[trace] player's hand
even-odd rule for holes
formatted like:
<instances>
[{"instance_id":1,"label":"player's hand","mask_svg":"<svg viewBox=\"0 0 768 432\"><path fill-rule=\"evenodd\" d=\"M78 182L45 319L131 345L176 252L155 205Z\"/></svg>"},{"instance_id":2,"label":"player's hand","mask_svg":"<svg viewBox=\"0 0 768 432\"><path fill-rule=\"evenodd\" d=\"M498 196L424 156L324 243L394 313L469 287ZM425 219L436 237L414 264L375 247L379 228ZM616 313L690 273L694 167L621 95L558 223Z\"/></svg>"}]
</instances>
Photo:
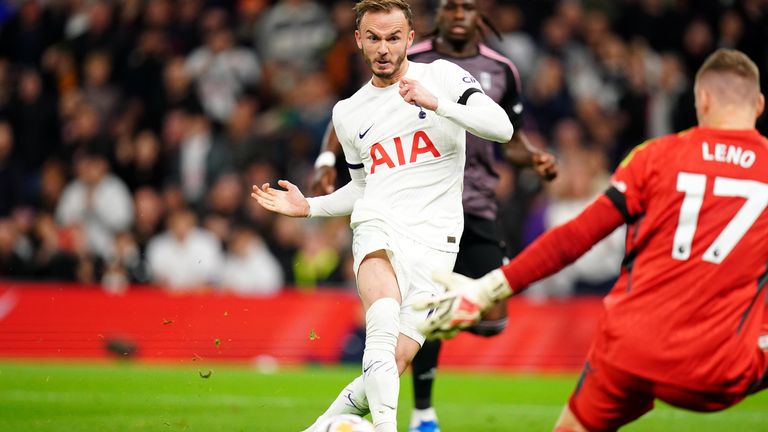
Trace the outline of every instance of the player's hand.
<instances>
[{"instance_id":1,"label":"player's hand","mask_svg":"<svg viewBox=\"0 0 768 432\"><path fill-rule=\"evenodd\" d=\"M416 80L406 78L402 78L399 83L399 92L402 98L409 104L416 105L428 110L434 111L437 107L438 102L437 97L433 95L430 91L425 88Z\"/></svg>"},{"instance_id":2,"label":"player's hand","mask_svg":"<svg viewBox=\"0 0 768 432\"><path fill-rule=\"evenodd\" d=\"M279 180L277 184L287 190L281 190L270 187L270 183L265 183L260 187L255 184L252 188L253 191L251 195L261 205L267 210L289 216L296 217L306 217L309 213L309 204L304 196L296 186L286 180Z\"/></svg>"},{"instance_id":3,"label":"player's hand","mask_svg":"<svg viewBox=\"0 0 768 432\"><path fill-rule=\"evenodd\" d=\"M421 332L431 338L450 338L456 335L458 331L467 328L480 320L481 314L496 302L510 296L512 292L506 278L499 268L476 280L456 273L438 273L432 276L434 280L446 288L445 294L418 302L413 307L417 310L425 310L430 309L434 311L420 327Z\"/></svg>"},{"instance_id":4,"label":"player's hand","mask_svg":"<svg viewBox=\"0 0 768 432\"><path fill-rule=\"evenodd\" d=\"M335 189L335 185L337 174L335 167L327 166L322 166L315 169L315 172L310 186L310 190L313 196L320 196L332 193Z\"/></svg>"},{"instance_id":5,"label":"player's hand","mask_svg":"<svg viewBox=\"0 0 768 432\"><path fill-rule=\"evenodd\" d=\"M550 153L542 151L539 151L532 154L532 166L533 168L541 178L547 181L552 181L557 177L558 169L555 156Z\"/></svg>"}]
</instances>

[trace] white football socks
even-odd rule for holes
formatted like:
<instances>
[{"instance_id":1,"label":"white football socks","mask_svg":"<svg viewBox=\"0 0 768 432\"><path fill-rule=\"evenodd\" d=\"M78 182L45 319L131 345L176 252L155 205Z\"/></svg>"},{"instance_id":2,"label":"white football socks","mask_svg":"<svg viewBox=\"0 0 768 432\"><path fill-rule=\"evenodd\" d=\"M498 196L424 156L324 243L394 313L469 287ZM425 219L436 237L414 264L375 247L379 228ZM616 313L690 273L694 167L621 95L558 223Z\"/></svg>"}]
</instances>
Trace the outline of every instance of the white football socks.
<instances>
[{"instance_id":1,"label":"white football socks","mask_svg":"<svg viewBox=\"0 0 768 432\"><path fill-rule=\"evenodd\" d=\"M400 304L392 298L383 298L376 301L371 305L366 314L366 345L363 357L363 375L365 390L376 432L396 432L396 419L399 389L399 373L395 357L395 353L399 334L399 324Z\"/></svg>"},{"instance_id":2,"label":"white football socks","mask_svg":"<svg viewBox=\"0 0 768 432\"><path fill-rule=\"evenodd\" d=\"M363 373L344 388L326 411L305 431L314 431L315 427L327 419L342 414L355 414L361 416L371 413L376 432L396 432L396 418L399 390L399 373L395 357L395 353L399 332L399 323L400 305L395 299L385 298L373 303L366 314L366 345L363 357Z\"/></svg>"},{"instance_id":3,"label":"white football socks","mask_svg":"<svg viewBox=\"0 0 768 432\"><path fill-rule=\"evenodd\" d=\"M307 431L313 431L315 426L332 417L343 414L354 414L360 416L365 416L369 412L367 399L366 398L363 378L362 375L355 379L343 389L327 410L322 415L317 418L315 422Z\"/></svg>"}]
</instances>

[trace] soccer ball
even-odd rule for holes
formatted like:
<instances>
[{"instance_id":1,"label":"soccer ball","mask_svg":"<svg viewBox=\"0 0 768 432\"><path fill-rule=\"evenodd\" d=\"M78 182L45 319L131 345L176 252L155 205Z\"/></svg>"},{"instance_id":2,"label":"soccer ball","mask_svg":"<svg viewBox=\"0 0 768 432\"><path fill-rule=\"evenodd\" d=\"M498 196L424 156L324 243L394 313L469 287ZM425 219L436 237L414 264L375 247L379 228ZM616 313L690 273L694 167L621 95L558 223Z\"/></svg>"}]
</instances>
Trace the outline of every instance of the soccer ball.
<instances>
[{"instance_id":1,"label":"soccer ball","mask_svg":"<svg viewBox=\"0 0 768 432\"><path fill-rule=\"evenodd\" d=\"M314 431L321 432L374 432L374 427L372 423L359 416L351 414L341 414L333 417L325 421L318 426Z\"/></svg>"}]
</instances>

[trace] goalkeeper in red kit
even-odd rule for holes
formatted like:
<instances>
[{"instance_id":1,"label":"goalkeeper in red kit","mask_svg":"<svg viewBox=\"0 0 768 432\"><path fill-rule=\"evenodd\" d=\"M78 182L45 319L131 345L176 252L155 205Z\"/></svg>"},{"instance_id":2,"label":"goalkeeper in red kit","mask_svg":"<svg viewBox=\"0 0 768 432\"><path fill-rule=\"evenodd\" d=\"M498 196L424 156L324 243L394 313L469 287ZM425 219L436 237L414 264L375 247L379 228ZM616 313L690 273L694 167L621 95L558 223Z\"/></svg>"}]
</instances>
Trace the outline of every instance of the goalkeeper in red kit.
<instances>
[{"instance_id":1,"label":"goalkeeper in red kit","mask_svg":"<svg viewBox=\"0 0 768 432\"><path fill-rule=\"evenodd\" d=\"M698 126L678 134L651 140L635 148L614 172L611 188L571 221L546 233L510 262L477 280L454 274L434 276L448 289L446 294L423 302L420 307L435 310L423 329L437 337L448 337L479 319L481 312L500 300L523 291L527 285L565 267L622 224L627 224L626 252L619 279L604 300L604 310L582 374L555 427L555 432L613 431L652 410L655 398L692 411L719 411L768 386L768 355L759 345L768 275L768 140L757 132L754 126L764 107L764 97L760 92L758 67L740 51L721 49L709 56L697 73L694 88Z\"/></svg>"}]
</instances>

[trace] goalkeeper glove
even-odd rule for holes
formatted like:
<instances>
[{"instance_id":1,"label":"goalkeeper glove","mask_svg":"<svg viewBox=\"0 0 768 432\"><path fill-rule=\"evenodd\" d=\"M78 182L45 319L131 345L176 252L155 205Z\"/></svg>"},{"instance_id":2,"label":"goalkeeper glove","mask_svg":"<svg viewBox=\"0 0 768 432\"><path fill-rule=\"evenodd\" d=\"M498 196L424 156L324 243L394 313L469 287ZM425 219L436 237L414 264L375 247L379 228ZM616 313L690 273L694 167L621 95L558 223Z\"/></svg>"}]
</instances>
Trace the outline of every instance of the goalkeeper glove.
<instances>
[{"instance_id":1,"label":"goalkeeper glove","mask_svg":"<svg viewBox=\"0 0 768 432\"><path fill-rule=\"evenodd\" d=\"M413 307L418 310L435 310L419 328L429 338L451 338L460 330L468 327L479 321L482 313L495 303L512 295L513 293L501 269L495 269L479 279L472 279L456 273L440 273L433 275L433 279L446 288L446 293L417 303Z\"/></svg>"}]
</instances>

